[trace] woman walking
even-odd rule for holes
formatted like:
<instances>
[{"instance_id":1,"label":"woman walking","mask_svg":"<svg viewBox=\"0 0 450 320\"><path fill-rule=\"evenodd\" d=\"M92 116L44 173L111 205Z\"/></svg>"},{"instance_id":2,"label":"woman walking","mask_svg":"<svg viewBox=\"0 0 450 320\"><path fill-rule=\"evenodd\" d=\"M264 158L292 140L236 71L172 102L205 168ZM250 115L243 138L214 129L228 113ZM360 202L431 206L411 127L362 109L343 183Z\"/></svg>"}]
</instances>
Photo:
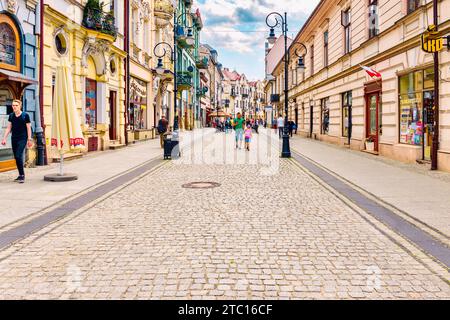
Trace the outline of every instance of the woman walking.
<instances>
[{"instance_id":1,"label":"woman walking","mask_svg":"<svg viewBox=\"0 0 450 320\"><path fill-rule=\"evenodd\" d=\"M30 149L33 144L33 140L31 137L31 123L29 115L21 110L22 106L22 102L19 100L13 100L12 107L14 112L10 114L8 120L9 122L7 127L1 144L6 146L6 140L10 132L11 135L12 148L17 168L19 172L19 175L14 181L21 183L25 183L24 162L24 152L27 145Z\"/></svg>"}]
</instances>

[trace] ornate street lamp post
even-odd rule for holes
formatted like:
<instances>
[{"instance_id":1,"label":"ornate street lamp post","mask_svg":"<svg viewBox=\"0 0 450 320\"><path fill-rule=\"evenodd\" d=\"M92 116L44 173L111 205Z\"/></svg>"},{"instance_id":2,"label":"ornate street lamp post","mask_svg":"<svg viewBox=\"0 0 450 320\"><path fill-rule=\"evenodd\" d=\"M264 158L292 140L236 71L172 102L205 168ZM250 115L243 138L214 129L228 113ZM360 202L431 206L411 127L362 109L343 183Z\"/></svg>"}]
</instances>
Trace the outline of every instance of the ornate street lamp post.
<instances>
[{"instance_id":1,"label":"ornate street lamp post","mask_svg":"<svg viewBox=\"0 0 450 320\"><path fill-rule=\"evenodd\" d=\"M165 42L161 42L155 45L154 50L154 54L158 59L156 68L156 72L160 75L164 74L166 71L163 64L163 57L168 53L168 49L170 49L170 53L171 61L174 67L174 120L173 129L174 131L179 129L179 121L181 118L181 107L178 113L177 99L178 95L177 72L177 56L178 48L177 41L179 36L178 34L179 24L180 18L189 14L190 13L184 13L177 16L174 13L174 29L173 48L169 43ZM187 33L185 41L187 45L191 46L195 44L195 39L192 32L192 26L187 26ZM165 46L162 53L159 54L157 48L161 46ZM170 115L168 115L169 121L170 119Z\"/></svg>"},{"instance_id":2,"label":"ornate street lamp post","mask_svg":"<svg viewBox=\"0 0 450 320\"><path fill-rule=\"evenodd\" d=\"M277 39L275 35L275 29L277 26L281 26L282 31L284 38L285 51L284 58L285 68L284 66L285 74L284 95L285 117L282 140L283 139L281 158L290 158L291 154L289 142L288 113L289 111L288 106L289 102L288 91L288 76L289 54L289 49L287 43L287 33L288 29L287 20L287 13L285 12L283 17L280 13L276 12L271 12L266 18L266 24L270 29L269 37L267 39L270 44L274 44ZM299 70L303 72L305 69L304 61L304 57L299 55L298 56L297 49L295 53L299 58L298 65ZM272 23L269 21L272 16L276 22ZM301 45L306 48L303 44L299 43Z\"/></svg>"}]
</instances>

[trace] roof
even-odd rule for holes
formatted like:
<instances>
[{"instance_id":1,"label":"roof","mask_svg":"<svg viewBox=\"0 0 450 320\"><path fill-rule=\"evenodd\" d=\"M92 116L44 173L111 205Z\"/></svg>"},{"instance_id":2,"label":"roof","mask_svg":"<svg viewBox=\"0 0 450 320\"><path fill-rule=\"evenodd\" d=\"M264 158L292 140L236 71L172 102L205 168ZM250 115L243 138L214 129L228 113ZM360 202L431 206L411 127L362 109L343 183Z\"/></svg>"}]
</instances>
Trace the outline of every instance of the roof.
<instances>
[{"instance_id":1,"label":"roof","mask_svg":"<svg viewBox=\"0 0 450 320\"><path fill-rule=\"evenodd\" d=\"M224 76L230 80L232 81L236 81L241 79L241 75L235 71L230 72L228 68L224 68L222 71Z\"/></svg>"}]
</instances>

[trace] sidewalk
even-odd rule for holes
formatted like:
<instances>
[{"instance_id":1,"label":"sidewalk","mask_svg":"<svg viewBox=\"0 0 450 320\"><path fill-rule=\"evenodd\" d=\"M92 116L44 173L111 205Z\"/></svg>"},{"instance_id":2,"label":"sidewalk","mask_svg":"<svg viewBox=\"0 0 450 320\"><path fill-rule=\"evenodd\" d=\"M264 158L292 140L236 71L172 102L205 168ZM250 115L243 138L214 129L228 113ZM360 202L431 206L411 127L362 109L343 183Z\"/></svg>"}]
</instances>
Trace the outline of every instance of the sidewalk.
<instances>
[{"instance_id":1,"label":"sidewalk","mask_svg":"<svg viewBox=\"0 0 450 320\"><path fill-rule=\"evenodd\" d=\"M78 180L67 182L48 182L43 180L44 175L57 172L60 164L54 163L44 167L26 168L26 184L13 183L13 179L17 176L17 171L12 171L0 173L0 192L1 196L0 219L0 228L44 209L56 203L112 178L157 157L163 158L163 151L160 147L159 138L137 143L118 150L110 150L93 153L89 153L82 158L70 161L64 162L64 171L78 174ZM181 133L181 145L189 144L194 131ZM210 132L206 130L201 134L206 134Z\"/></svg>"},{"instance_id":2,"label":"sidewalk","mask_svg":"<svg viewBox=\"0 0 450 320\"><path fill-rule=\"evenodd\" d=\"M292 149L360 188L405 213L414 219L418 220L450 238L450 174L442 172L433 172L420 165L399 163L395 161L378 156L369 155L365 153L347 149L322 142L295 136L291 141Z\"/></svg>"}]
</instances>

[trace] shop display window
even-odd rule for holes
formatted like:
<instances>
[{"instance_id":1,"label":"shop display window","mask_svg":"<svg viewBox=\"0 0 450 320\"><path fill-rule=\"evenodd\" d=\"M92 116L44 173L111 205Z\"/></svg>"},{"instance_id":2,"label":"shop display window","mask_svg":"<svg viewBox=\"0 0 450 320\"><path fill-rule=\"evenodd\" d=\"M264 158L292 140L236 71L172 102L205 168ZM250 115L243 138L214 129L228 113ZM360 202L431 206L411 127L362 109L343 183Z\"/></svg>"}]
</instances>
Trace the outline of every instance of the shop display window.
<instances>
[{"instance_id":1,"label":"shop display window","mask_svg":"<svg viewBox=\"0 0 450 320\"><path fill-rule=\"evenodd\" d=\"M433 80L434 74L432 69L423 70L417 71L404 75L399 78L399 89L400 93L399 98L399 131L399 142L404 144L417 145L419 146L423 144L425 126L424 121L424 90L434 87L434 81ZM430 107L428 102L426 112ZM427 118L431 118L429 116L425 115Z\"/></svg>"},{"instance_id":2,"label":"shop display window","mask_svg":"<svg viewBox=\"0 0 450 320\"><path fill-rule=\"evenodd\" d=\"M86 95L85 118L85 122L89 127L91 129L95 129L96 127L96 108L96 102L97 94L96 89L97 85L96 81L88 78L86 78Z\"/></svg>"},{"instance_id":3,"label":"shop display window","mask_svg":"<svg viewBox=\"0 0 450 320\"><path fill-rule=\"evenodd\" d=\"M329 132L329 120L330 115L329 104L329 98L326 98L321 100L321 133L324 134L328 134Z\"/></svg>"}]
</instances>

